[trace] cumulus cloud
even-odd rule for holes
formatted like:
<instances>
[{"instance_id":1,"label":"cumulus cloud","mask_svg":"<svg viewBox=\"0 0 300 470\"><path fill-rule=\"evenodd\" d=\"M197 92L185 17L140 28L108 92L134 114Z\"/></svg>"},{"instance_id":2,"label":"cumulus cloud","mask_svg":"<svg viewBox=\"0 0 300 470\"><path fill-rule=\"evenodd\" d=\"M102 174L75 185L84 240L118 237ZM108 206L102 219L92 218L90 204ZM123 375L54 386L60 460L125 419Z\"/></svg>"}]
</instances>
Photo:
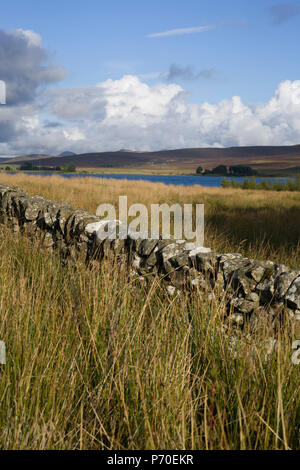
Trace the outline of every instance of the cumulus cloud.
<instances>
[{"instance_id":1,"label":"cumulus cloud","mask_svg":"<svg viewBox=\"0 0 300 470\"><path fill-rule=\"evenodd\" d=\"M173 29L162 32L148 34L148 36L146 37L153 38L162 37L166 37L191 34L200 33L216 28L215 27L214 25L207 25L205 26L199 26L195 27L183 28Z\"/></svg>"},{"instance_id":2,"label":"cumulus cloud","mask_svg":"<svg viewBox=\"0 0 300 470\"><path fill-rule=\"evenodd\" d=\"M90 87L73 89L52 91L50 100L52 113L56 114L60 118L72 120L85 119L101 122L103 126L108 123L114 123L118 124L127 123L142 125L146 125L153 121L159 120L168 112L170 101L184 91L179 85L173 84L168 85L160 83L151 87L141 81L137 76L127 75L119 80L108 80L98 84L94 87Z\"/></svg>"},{"instance_id":3,"label":"cumulus cloud","mask_svg":"<svg viewBox=\"0 0 300 470\"><path fill-rule=\"evenodd\" d=\"M268 8L269 13L271 16L271 24L278 25L279 25L291 19L300 14L300 7L294 4L290 3L278 3L273 5Z\"/></svg>"},{"instance_id":4,"label":"cumulus cloud","mask_svg":"<svg viewBox=\"0 0 300 470\"><path fill-rule=\"evenodd\" d=\"M55 125L43 124L37 110L27 110L26 117L19 124L19 136L10 144L16 153L24 153L51 152L56 154L72 145L72 149L78 153L114 150L121 148L130 148L134 150L158 150L164 148L197 147L213 146L217 147L241 145L288 145L300 143L300 81L285 81L280 84L271 99L265 103L251 104L244 103L241 98L237 96L212 104L206 102L198 104L188 102L188 94L180 85L160 83L151 86L142 82L137 76L127 75L118 80L108 80L91 87L63 90L48 91L48 113L53 115Z\"/></svg>"},{"instance_id":5,"label":"cumulus cloud","mask_svg":"<svg viewBox=\"0 0 300 470\"><path fill-rule=\"evenodd\" d=\"M26 30L18 29L17 30L13 30L10 34L24 39L26 40L29 46L43 47L42 46L42 40L41 36L37 33L31 30Z\"/></svg>"},{"instance_id":6,"label":"cumulus cloud","mask_svg":"<svg viewBox=\"0 0 300 470\"><path fill-rule=\"evenodd\" d=\"M159 82L150 85L141 78L134 75L126 75L118 80L109 79L93 86L66 89L58 88L47 89L41 86L54 82L64 75L47 64L47 54L38 35L31 31L18 31L11 33L0 32L0 77L10 85L8 105L0 105L0 155L12 155L28 153L50 153L57 154L70 147L77 153L116 150L124 148L135 150L158 150L164 148L251 145L290 145L300 143L300 81L282 81L268 102L247 104L238 96L212 104L207 102L193 103L190 94L181 86L173 82L178 78L193 79L200 73L188 67L173 66L169 72L169 81L157 76ZM210 78L213 72L207 71L206 78Z\"/></svg>"},{"instance_id":7,"label":"cumulus cloud","mask_svg":"<svg viewBox=\"0 0 300 470\"><path fill-rule=\"evenodd\" d=\"M270 144L294 144L300 142L300 81L285 81L280 84L273 97L265 104L245 104L239 96L227 100L223 100L216 104L205 103L195 104L187 102L188 93L179 85L160 83L150 86L134 76L125 76L119 80L108 80L94 87L83 89L68 90L69 102L69 111L63 89L51 94L52 110L58 118L66 119L66 112L70 121L66 125L75 129L73 143L78 135L78 150L105 150L123 148L154 150L165 148L204 146L216 146ZM81 109L73 103L85 102L84 117ZM75 130L80 128L80 134Z\"/></svg>"},{"instance_id":8,"label":"cumulus cloud","mask_svg":"<svg viewBox=\"0 0 300 470\"><path fill-rule=\"evenodd\" d=\"M6 32L0 29L0 79L6 82L6 97L7 105L18 105L35 101L37 90L43 85L54 83L64 78L65 72L63 68L48 65L48 53L42 46L40 35L32 31L27 31L19 29L11 32Z\"/></svg>"},{"instance_id":9,"label":"cumulus cloud","mask_svg":"<svg viewBox=\"0 0 300 470\"><path fill-rule=\"evenodd\" d=\"M49 65L48 60L48 53L42 46L42 39L35 31L18 29L10 32L0 31L0 80L5 83L6 93L6 105L0 105L0 131L1 153L5 154L10 153L11 147L10 142L22 139L26 142L26 137L39 121L38 114L39 116L40 106L37 102L37 96L39 91L47 85L54 83L63 78L65 74L64 69Z\"/></svg>"}]
</instances>

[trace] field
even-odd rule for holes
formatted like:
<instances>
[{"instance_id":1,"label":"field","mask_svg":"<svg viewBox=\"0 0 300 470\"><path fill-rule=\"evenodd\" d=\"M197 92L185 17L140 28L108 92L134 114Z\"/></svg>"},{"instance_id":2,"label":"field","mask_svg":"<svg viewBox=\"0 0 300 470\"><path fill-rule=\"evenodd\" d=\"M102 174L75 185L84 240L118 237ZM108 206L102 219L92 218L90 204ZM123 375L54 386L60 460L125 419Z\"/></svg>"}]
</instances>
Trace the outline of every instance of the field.
<instances>
[{"instance_id":1,"label":"field","mask_svg":"<svg viewBox=\"0 0 300 470\"><path fill-rule=\"evenodd\" d=\"M292 363L291 339L293 335L291 323L272 325L268 317L262 317L255 331L235 331L231 325L224 327L224 305L207 300L197 292L188 297L183 294L170 298L155 278L149 287L129 277L127 272L110 262L88 270L79 264L71 268L64 267L56 256L48 256L21 236L15 237L3 226L0 230L1 289L0 338L7 343L7 364L0 367L0 449L300 449L300 366ZM206 214L206 245L219 252L240 252L256 258L275 260L300 269L300 193L294 192L252 191L228 188L175 187L142 182L84 179L65 180L58 176L47 177L0 174L0 183L19 186L32 194L38 194L53 200L66 200L93 213L101 202L118 203L118 195L128 195L128 203L204 203ZM267 346L274 335L276 327L277 346L267 354Z\"/></svg>"},{"instance_id":2,"label":"field","mask_svg":"<svg viewBox=\"0 0 300 470\"><path fill-rule=\"evenodd\" d=\"M218 252L240 252L250 257L261 259L271 259L288 265L295 268L300 267L300 192L257 191L228 188L211 188L196 186L191 187L177 186L169 186L159 183L150 183L143 181L136 181L84 178L66 180L58 176L44 177L20 174L14 175L0 174L0 183L19 186L32 195L40 195L52 200L68 201L76 208L83 208L94 214L99 203L113 203L117 208L119 195L128 195L128 205L135 203L145 203L148 207L152 203L205 203L205 245Z\"/></svg>"}]
</instances>

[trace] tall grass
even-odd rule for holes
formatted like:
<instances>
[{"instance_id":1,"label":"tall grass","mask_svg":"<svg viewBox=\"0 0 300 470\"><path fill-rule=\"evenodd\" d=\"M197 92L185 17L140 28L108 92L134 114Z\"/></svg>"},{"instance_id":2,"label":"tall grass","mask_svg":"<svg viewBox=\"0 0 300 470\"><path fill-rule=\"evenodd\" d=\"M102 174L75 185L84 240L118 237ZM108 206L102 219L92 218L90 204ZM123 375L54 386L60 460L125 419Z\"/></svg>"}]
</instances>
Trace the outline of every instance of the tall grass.
<instances>
[{"instance_id":1,"label":"tall grass","mask_svg":"<svg viewBox=\"0 0 300 470\"><path fill-rule=\"evenodd\" d=\"M229 325L225 335L222 304L209 303L198 291L188 298L183 294L170 299L157 278L146 285L139 279L134 280L110 260L101 267L87 270L80 263L72 268L63 267L56 256L47 256L21 236L15 238L2 227L0 235L1 278L0 337L7 345L7 364L0 369L0 448L5 449L282 449L300 448L300 396L299 391L300 367L292 364L291 335L287 324L284 329L278 326L278 349L266 357L265 341L274 334L270 320L262 318L260 328L250 336L247 330L236 335Z\"/></svg>"},{"instance_id":2,"label":"tall grass","mask_svg":"<svg viewBox=\"0 0 300 470\"><path fill-rule=\"evenodd\" d=\"M150 203L194 203L205 203L205 244L218 252L240 252L252 258L269 259L286 264L294 268L300 268L300 192L247 190L228 188L210 188L198 186L189 187L179 186L169 186L159 183L150 183L143 181L133 181L108 179L82 178L67 179L57 176L45 177L20 174L14 175L8 175L0 174L0 183L11 185L18 185L33 195L38 194L53 200L67 200L75 207L83 208L94 214L99 203L111 203L118 207L118 195L128 195L128 205L135 203L144 203L150 208Z\"/></svg>"},{"instance_id":3,"label":"tall grass","mask_svg":"<svg viewBox=\"0 0 300 470\"><path fill-rule=\"evenodd\" d=\"M14 236L4 227L0 227L0 338L7 344L7 364L0 367L0 449L300 449L300 366L292 363L292 342L295 337L294 327L287 316L282 323L271 324L270 315L261 315L255 328L247 324L242 332L235 330L231 324L224 321L225 311L222 302L209 301L203 293L196 291L189 296L182 293L170 298L158 278L147 281L133 277L111 259L89 269L79 263L72 267L63 266L57 256L46 254L20 235ZM103 180L63 180L59 177L43 178L20 175L11 177L0 175L0 181L10 185L17 184L32 194L40 194L51 199L67 200L77 207L84 207L93 213L100 202L116 203L119 194L127 194L130 202L205 202L207 210L208 244L217 249L240 250L263 257L267 255L299 265L299 195L295 193L267 193L229 189L189 188ZM276 347L267 355L268 340L277 337Z\"/></svg>"}]
</instances>

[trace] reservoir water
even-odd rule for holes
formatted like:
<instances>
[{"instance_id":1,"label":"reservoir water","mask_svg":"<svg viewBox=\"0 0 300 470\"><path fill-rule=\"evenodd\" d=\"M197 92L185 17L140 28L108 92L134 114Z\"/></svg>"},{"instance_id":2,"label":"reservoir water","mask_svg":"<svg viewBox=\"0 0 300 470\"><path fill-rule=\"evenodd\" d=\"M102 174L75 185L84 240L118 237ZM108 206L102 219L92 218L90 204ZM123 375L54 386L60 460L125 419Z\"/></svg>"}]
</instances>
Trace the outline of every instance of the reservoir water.
<instances>
[{"instance_id":1,"label":"reservoir water","mask_svg":"<svg viewBox=\"0 0 300 470\"><path fill-rule=\"evenodd\" d=\"M58 173L58 175L67 178L82 178L87 177L124 180L135 181L145 181L157 183L163 183L169 185L180 185L189 186L198 185L208 187L221 187L221 183L224 178L223 176L210 176L176 175L152 175L130 174L91 174L87 173L81 174L75 173L77 174ZM256 177L256 181L259 182L262 180L271 181L276 181L285 182L289 178ZM56 173L47 172L33 173L28 172L27 174L43 176L50 176ZM243 182L246 177L233 177L231 178L227 177L228 180L234 180L238 182Z\"/></svg>"}]
</instances>

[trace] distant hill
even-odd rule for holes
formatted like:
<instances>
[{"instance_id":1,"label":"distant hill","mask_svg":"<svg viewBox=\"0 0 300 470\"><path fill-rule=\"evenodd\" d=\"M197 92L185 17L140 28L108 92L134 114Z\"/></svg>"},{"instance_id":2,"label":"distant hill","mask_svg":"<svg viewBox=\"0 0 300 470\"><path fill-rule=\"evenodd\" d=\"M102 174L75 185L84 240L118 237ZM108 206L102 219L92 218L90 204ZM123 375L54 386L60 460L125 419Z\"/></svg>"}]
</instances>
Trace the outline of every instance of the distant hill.
<instances>
[{"instance_id":1,"label":"distant hill","mask_svg":"<svg viewBox=\"0 0 300 470\"><path fill-rule=\"evenodd\" d=\"M211 169L219 165L248 165L259 171L263 170L269 172L298 167L300 166L300 145L293 146L260 146L217 148L191 148L171 150L165 150L153 152L139 152L125 151L78 154L59 157L59 165L62 166L72 162L78 168L122 168L155 169L182 169L196 171L197 167L201 166L206 169ZM57 166L58 162L57 157L52 157L40 156L30 159L34 160L39 158L43 158L43 165L48 166ZM30 160L28 155L23 161ZM23 160L18 157L19 164Z\"/></svg>"},{"instance_id":2,"label":"distant hill","mask_svg":"<svg viewBox=\"0 0 300 470\"><path fill-rule=\"evenodd\" d=\"M76 153L69 151L65 151L58 155L58 157L65 157L78 155Z\"/></svg>"},{"instance_id":3,"label":"distant hill","mask_svg":"<svg viewBox=\"0 0 300 470\"><path fill-rule=\"evenodd\" d=\"M24 155L11 158L7 159L6 159L1 163L18 163L27 161L31 161L42 160L50 158L56 158L51 155L43 154L31 154L27 155Z\"/></svg>"}]
</instances>

